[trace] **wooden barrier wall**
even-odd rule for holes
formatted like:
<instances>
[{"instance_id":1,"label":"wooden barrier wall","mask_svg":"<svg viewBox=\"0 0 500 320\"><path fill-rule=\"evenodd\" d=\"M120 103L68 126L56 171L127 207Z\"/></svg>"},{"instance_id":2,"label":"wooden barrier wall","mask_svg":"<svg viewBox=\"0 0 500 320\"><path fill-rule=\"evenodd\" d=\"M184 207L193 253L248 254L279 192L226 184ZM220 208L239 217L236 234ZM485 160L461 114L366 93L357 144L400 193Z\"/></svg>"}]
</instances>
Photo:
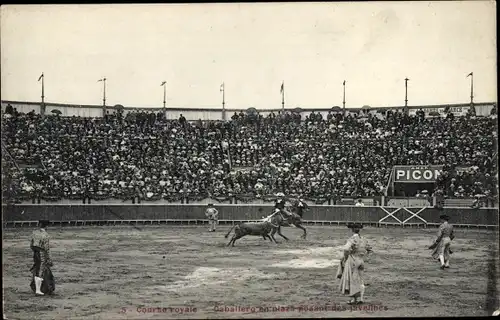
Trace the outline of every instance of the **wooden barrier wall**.
<instances>
[{"instance_id":1,"label":"wooden barrier wall","mask_svg":"<svg viewBox=\"0 0 500 320\"><path fill-rule=\"evenodd\" d=\"M205 220L205 214L206 206L197 204L147 205L104 205L100 204L92 205L77 205L55 204L53 205L18 205L12 206L2 205L4 223L37 221L41 219L46 219L56 222L131 220ZM478 209L466 208L446 208L441 211L431 207L419 208L372 207L336 206L311 206L309 211L305 213L304 220L312 222L329 222L342 223L352 221L374 224L380 223L389 224L409 225L416 224L421 225L440 223L439 215L445 213L449 215L451 224L459 226L498 226L499 220L498 208L482 208ZM273 209L272 205L249 205L241 204L237 205L219 204L215 206L219 211L219 221L235 221L257 220L270 214ZM392 218L390 214L394 215L398 219Z\"/></svg>"}]
</instances>

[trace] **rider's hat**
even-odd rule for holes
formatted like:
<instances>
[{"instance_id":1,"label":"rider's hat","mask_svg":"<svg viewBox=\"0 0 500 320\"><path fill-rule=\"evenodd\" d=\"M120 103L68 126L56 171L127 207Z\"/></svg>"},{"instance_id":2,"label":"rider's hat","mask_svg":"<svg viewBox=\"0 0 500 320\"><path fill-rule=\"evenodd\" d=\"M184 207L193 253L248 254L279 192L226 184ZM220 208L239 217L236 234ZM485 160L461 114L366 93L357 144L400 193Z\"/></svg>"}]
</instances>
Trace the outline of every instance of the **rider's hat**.
<instances>
[{"instance_id":1,"label":"rider's hat","mask_svg":"<svg viewBox=\"0 0 500 320\"><path fill-rule=\"evenodd\" d=\"M284 197L284 194L280 192L276 194L276 197Z\"/></svg>"}]
</instances>

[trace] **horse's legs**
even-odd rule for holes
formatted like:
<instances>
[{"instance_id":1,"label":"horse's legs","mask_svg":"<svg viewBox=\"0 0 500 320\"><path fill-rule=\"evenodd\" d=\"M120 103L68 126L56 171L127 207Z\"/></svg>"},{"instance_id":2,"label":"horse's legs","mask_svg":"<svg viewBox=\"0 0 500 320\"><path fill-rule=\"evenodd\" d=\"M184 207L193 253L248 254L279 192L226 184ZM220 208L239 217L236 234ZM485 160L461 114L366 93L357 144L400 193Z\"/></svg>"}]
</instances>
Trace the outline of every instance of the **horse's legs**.
<instances>
[{"instance_id":1,"label":"horse's legs","mask_svg":"<svg viewBox=\"0 0 500 320\"><path fill-rule=\"evenodd\" d=\"M240 235L236 237L232 240L232 245L234 248L235 241L243 237L244 236Z\"/></svg>"},{"instance_id":2,"label":"horse's legs","mask_svg":"<svg viewBox=\"0 0 500 320\"><path fill-rule=\"evenodd\" d=\"M280 225L277 229L279 235L284 238L284 239L288 241L289 239L281 233L281 227Z\"/></svg>"},{"instance_id":3,"label":"horse's legs","mask_svg":"<svg viewBox=\"0 0 500 320\"><path fill-rule=\"evenodd\" d=\"M273 242L277 244L277 242L275 238L274 237L274 230L273 233L269 234L268 236L271 240L271 242Z\"/></svg>"},{"instance_id":4,"label":"horse's legs","mask_svg":"<svg viewBox=\"0 0 500 320\"><path fill-rule=\"evenodd\" d=\"M233 235L233 237L232 237L227 245L228 246L232 243L236 236L237 235Z\"/></svg>"},{"instance_id":5,"label":"horse's legs","mask_svg":"<svg viewBox=\"0 0 500 320\"><path fill-rule=\"evenodd\" d=\"M304 227L300 224L295 224L297 228L298 228L302 229L304 233L303 234L301 237L304 239L306 239L307 232L306 231L305 227Z\"/></svg>"},{"instance_id":6,"label":"horse's legs","mask_svg":"<svg viewBox=\"0 0 500 320\"><path fill-rule=\"evenodd\" d=\"M271 233L268 235L273 239L275 239L274 236L276 234L277 228L273 228Z\"/></svg>"}]
</instances>

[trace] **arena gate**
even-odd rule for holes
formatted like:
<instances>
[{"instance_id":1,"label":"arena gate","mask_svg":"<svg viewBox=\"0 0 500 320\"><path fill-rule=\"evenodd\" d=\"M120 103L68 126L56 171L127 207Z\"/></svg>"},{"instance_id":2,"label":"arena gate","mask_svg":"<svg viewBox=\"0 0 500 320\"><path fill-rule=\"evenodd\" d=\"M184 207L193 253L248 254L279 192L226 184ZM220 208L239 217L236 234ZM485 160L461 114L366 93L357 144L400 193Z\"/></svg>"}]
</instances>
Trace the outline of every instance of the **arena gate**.
<instances>
[{"instance_id":1,"label":"arena gate","mask_svg":"<svg viewBox=\"0 0 500 320\"><path fill-rule=\"evenodd\" d=\"M206 205L198 204L160 204L156 205L138 204L83 204L79 205L57 204L25 204L21 205L2 205L4 226L27 226L36 225L40 219L49 219L53 225L67 226L90 225L151 224L204 224L208 223L205 217ZM361 222L366 225L381 227L393 226L404 227L434 227L440 224L439 214L445 213L450 216L453 225L466 228L498 228L499 218L498 208L446 208L439 210L432 207L399 207L365 206L366 207L312 205L309 211L305 213L304 223L310 225L341 225L351 221ZM266 204L257 205L253 204L216 204L215 206L219 211L219 223L226 224L258 220L270 214L273 209L272 205Z\"/></svg>"}]
</instances>

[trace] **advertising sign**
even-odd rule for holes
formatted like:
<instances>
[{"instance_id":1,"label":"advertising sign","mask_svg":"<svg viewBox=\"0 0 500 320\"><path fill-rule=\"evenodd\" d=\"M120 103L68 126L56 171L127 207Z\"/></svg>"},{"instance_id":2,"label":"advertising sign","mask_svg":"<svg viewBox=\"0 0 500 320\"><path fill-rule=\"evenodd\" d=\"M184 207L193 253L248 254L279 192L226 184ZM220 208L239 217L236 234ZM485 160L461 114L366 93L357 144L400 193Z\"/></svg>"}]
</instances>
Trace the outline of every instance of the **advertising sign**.
<instances>
[{"instance_id":1,"label":"advertising sign","mask_svg":"<svg viewBox=\"0 0 500 320\"><path fill-rule=\"evenodd\" d=\"M441 165L430 165L428 166L394 166L394 182L405 183L431 183L435 182L437 178L440 174L440 170L444 167Z\"/></svg>"},{"instance_id":2,"label":"advertising sign","mask_svg":"<svg viewBox=\"0 0 500 320\"><path fill-rule=\"evenodd\" d=\"M432 112L436 112L440 114L440 116L446 117L445 108L445 106L442 107L421 108L425 112L425 117L430 117ZM449 108L449 112L453 113L453 115L458 117L460 116L464 116L468 113L469 107L451 107ZM419 109L409 109L409 115L416 115L417 111L419 111Z\"/></svg>"}]
</instances>

